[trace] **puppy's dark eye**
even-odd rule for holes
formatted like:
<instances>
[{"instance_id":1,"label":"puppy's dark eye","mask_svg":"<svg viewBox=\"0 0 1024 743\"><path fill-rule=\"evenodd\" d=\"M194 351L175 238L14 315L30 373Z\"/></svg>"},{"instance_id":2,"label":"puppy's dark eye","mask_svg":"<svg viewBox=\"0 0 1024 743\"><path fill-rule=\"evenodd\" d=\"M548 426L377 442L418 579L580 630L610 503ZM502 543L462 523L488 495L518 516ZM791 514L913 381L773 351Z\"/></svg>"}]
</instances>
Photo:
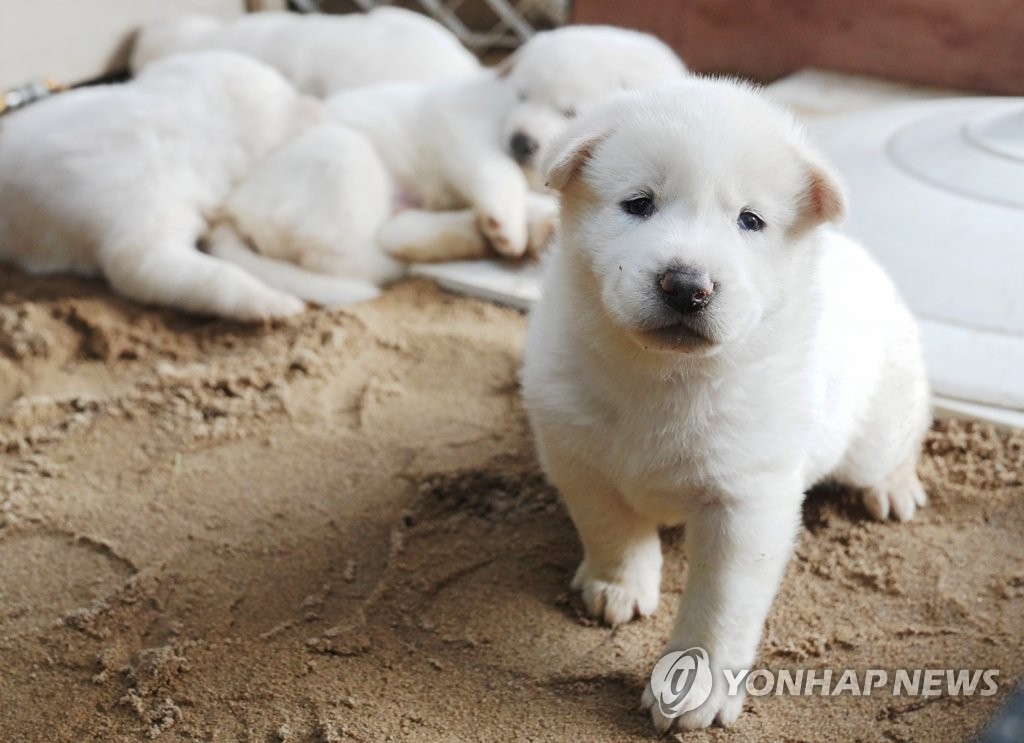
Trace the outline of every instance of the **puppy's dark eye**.
<instances>
[{"instance_id":1,"label":"puppy's dark eye","mask_svg":"<svg viewBox=\"0 0 1024 743\"><path fill-rule=\"evenodd\" d=\"M752 211L748 210L744 210L739 213L737 223L741 230L748 231L761 231L765 226L765 222L759 215Z\"/></svg>"},{"instance_id":2,"label":"puppy's dark eye","mask_svg":"<svg viewBox=\"0 0 1024 743\"><path fill-rule=\"evenodd\" d=\"M648 195L642 195L621 202L621 208L628 214L646 219L653 215L655 208L654 200Z\"/></svg>"},{"instance_id":3,"label":"puppy's dark eye","mask_svg":"<svg viewBox=\"0 0 1024 743\"><path fill-rule=\"evenodd\" d=\"M574 119L577 115L577 111L573 106L562 111L563 115L566 119Z\"/></svg>"},{"instance_id":4,"label":"puppy's dark eye","mask_svg":"<svg viewBox=\"0 0 1024 743\"><path fill-rule=\"evenodd\" d=\"M524 91L519 91L517 94L518 101L523 102L527 101L527 93Z\"/></svg>"}]
</instances>

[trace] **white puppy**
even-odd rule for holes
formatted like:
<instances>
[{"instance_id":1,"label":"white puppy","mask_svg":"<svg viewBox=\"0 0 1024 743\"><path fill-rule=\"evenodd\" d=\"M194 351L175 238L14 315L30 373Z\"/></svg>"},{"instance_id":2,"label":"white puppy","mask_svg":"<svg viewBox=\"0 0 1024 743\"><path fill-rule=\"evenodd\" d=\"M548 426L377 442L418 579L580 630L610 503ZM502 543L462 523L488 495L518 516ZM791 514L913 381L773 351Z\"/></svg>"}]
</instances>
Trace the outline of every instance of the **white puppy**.
<instances>
[{"instance_id":1,"label":"white puppy","mask_svg":"<svg viewBox=\"0 0 1024 743\"><path fill-rule=\"evenodd\" d=\"M400 83L364 88L332 96L327 103L330 118L350 131L345 135L319 132L274 154L228 203L226 214L238 231L261 254L369 282L364 289L380 280L365 270L352 271L341 267L363 262L370 253L382 251L410 262L482 257L490 247L505 256L519 257L528 250L539 251L555 226L556 205L550 196L532 192L522 169L509 154L506 132L513 122L537 119L544 127L529 130L536 149L568 123L562 109L583 111L623 87L645 87L684 74L685 66L660 42L646 34L606 27L571 27L535 35L504 65L460 81L432 84ZM215 239L211 252L229 259L245 259L227 235L225 244ZM391 278L395 267L376 257L371 262ZM332 140L336 146L319 149L308 144L314 139L322 143ZM525 91L530 91L528 105L516 100ZM273 281L276 271L259 274Z\"/></svg>"},{"instance_id":2,"label":"white puppy","mask_svg":"<svg viewBox=\"0 0 1024 743\"><path fill-rule=\"evenodd\" d=\"M64 271L105 275L116 291L137 300L246 320L285 316L303 309L299 299L271 288L237 267L199 252L196 247L237 182L267 153L323 120L322 104L298 94L277 71L247 57L223 51L173 57L149 67L132 83L85 88L64 93L0 120L0 258L33 273ZM322 284L316 288L335 299L346 296L349 287Z\"/></svg>"},{"instance_id":3,"label":"white puppy","mask_svg":"<svg viewBox=\"0 0 1024 743\"><path fill-rule=\"evenodd\" d=\"M553 223L550 203L530 191L545 192L544 180L536 165L550 143L572 120L617 91L646 88L686 75L686 66L666 45L650 34L615 27L580 25L538 33L493 70L498 78L439 88L426 97L420 115L421 151L429 152L433 171L442 174L447 185L472 212L473 220L462 216L462 225L476 224L480 230L457 230L458 214L428 217L412 210L390 226L388 248L407 260L433 260L475 256L457 252L471 244L472 236L482 234L499 254L515 257L540 247L535 243L546 238ZM437 239L430 227L442 226L444 239Z\"/></svg>"},{"instance_id":4,"label":"white puppy","mask_svg":"<svg viewBox=\"0 0 1024 743\"><path fill-rule=\"evenodd\" d=\"M379 8L367 13L356 13L338 16L321 14L303 15L287 12L259 12L226 21L206 16L188 16L156 22L139 30L132 52L131 69L137 72L153 61L175 53L203 50L227 50L246 54L274 67L302 91L312 95L323 96L349 88L395 80L437 81L465 77L479 71L479 63L445 27L422 14L398 8Z\"/></svg>"},{"instance_id":5,"label":"white puppy","mask_svg":"<svg viewBox=\"0 0 1024 743\"><path fill-rule=\"evenodd\" d=\"M684 75L687 68L670 48L649 34L614 27L579 25L539 34L499 66L499 70L517 98L515 108L506 115L502 127L502 138L509 153L524 169L533 187L539 189L544 185L543 172L536 166L544 160L550 143L565 127L568 121L586 112L612 90L638 90Z\"/></svg>"},{"instance_id":6,"label":"white puppy","mask_svg":"<svg viewBox=\"0 0 1024 743\"><path fill-rule=\"evenodd\" d=\"M707 702L672 719L661 706L672 699L670 684L659 678L643 697L659 730L732 724L742 709L742 695L729 696L723 672L752 668L764 622L798 535L804 491L827 476L863 489L870 514L907 520L926 499L914 470L929 417L929 397L915 322L887 276L861 247L823 226L844 216L844 194L825 161L808 145L792 118L743 85L725 81L693 80L649 92L623 95L575 124L551 150L549 179L562 192L560 245L550 251L543 282L543 299L531 314L523 375L524 395L545 471L563 495L583 543L584 557L573 582L591 612L613 625L652 613L658 605L661 562L658 526L685 522L689 575L668 650L706 649L714 682Z\"/></svg>"}]
</instances>

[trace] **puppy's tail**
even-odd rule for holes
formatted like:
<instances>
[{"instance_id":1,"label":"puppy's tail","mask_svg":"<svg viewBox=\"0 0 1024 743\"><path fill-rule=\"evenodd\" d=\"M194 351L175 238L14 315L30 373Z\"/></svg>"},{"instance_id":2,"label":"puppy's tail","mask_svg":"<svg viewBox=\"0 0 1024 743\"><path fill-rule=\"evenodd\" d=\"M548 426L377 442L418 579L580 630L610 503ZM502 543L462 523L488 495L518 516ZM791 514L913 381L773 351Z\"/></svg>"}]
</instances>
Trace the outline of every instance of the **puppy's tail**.
<instances>
[{"instance_id":1,"label":"puppy's tail","mask_svg":"<svg viewBox=\"0 0 1024 743\"><path fill-rule=\"evenodd\" d=\"M345 306L373 299L380 295L380 289L372 283L312 272L288 262L264 256L253 251L229 224L222 222L214 227L208 238L208 252L214 256L237 265L269 286L300 298L306 301L326 307Z\"/></svg>"}]
</instances>

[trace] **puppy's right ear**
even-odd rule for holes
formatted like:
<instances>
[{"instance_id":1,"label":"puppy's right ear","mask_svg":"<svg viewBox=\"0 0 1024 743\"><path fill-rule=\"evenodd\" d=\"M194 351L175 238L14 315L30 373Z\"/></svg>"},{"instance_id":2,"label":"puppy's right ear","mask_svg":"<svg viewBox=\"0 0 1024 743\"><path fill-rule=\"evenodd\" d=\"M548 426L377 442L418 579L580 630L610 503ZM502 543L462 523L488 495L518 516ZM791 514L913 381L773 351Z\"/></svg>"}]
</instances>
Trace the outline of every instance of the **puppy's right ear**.
<instances>
[{"instance_id":1,"label":"puppy's right ear","mask_svg":"<svg viewBox=\"0 0 1024 743\"><path fill-rule=\"evenodd\" d=\"M563 137L555 143L547 160L545 170L547 187L557 190L562 190L577 176L592 155L594 150L608 134L587 132L576 136Z\"/></svg>"}]
</instances>

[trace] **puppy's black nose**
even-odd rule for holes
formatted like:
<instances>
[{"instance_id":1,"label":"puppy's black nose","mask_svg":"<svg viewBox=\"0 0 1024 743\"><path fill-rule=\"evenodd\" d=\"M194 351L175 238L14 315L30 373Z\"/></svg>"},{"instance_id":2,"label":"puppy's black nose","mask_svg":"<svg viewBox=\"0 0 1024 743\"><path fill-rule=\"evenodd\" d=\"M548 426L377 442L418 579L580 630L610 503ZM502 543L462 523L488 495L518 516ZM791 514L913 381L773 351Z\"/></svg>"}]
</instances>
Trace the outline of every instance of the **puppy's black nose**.
<instances>
[{"instance_id":1,"label":"puppy's black nose","mask_svg":"<svg viewBox=\"0 0 1024 743\"><path fill-rule=\"evenodd\" d=\"M515 132L511 138L510 143L510 149L513 156L519 164L527 164L538 150L539 146L538 142L534 139L522 132Z\"/></svg>"},{"instance_id":2,"label":"puppy's black nose","mask_svg":"<svg viewBox=\"0 0 1024 743\"><path fill-rule=\"evenodd\" d=\"M697 269L685 268L668 270L658 277L658 285L662 299L667 305L681 314L690 314L698 312L705 308L711 300L714 293L714 284L708 274Z\"/></svg>"}]
</instances>

